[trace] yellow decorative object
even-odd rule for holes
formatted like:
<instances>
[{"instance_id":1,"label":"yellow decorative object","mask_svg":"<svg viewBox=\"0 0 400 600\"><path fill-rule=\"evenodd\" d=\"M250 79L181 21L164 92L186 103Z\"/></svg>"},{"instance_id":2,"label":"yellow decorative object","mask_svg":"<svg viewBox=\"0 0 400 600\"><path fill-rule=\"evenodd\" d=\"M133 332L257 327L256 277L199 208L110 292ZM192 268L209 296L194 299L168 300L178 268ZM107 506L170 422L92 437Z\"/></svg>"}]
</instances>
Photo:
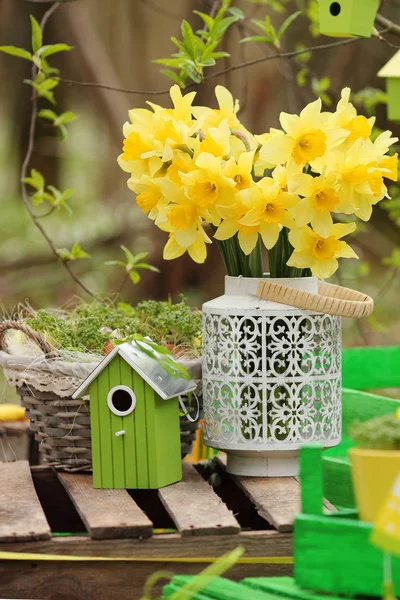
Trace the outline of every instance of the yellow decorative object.
<instances>
[{"instance_id":1,"label":"yellow decorative object","mask_svg":"<svg viewBox=\"0 0 400 600\"><path fill-rule=\"evenodd\" d=\"M208 446L204 445L203 438L203 433L204 421L202 418L199 422L199 427L196 432L196 437L191 454L186 457L186 460L191 463L196 463L211 458L221 452Z\"/></svg>"},{"instance_id":2,"label":"yellow decorative object","mask_svg":"<svg viewBox=\"0 0 400 600\"><path fill-rule=\"evenodd\" d=\"M0 422L11 421L29 420L25 416L25 408L17 405L12 404L8 404L0 404Z\"/></svg>"},{"instance_id":3,"label":"yellow decorative object","mask_svg":"<svg viewBox=\"0 0 400 600\"><path fill-rule=\"evenodd\" d=\"M371 542L385 552L392 555L400 555L400 474L398 474L395 480L394 484L387 497L386 500L379 510L375 523L374 529L370 539Z\"/></svg>"},{"instance_id":4,"label":"yellow decorative object","mask_svg":"<svg viewBox=\"0 0 400 600\"><path fill-rule=\"evenodd\" d=\"M375 450L355 448L349 451L351 462L353 483L357 506L359 510L360 518L365 521L374 522L377 517L378 513L390 491L395 480L400 471L400 451L386 450Z\"/></svg>"}]
</instances>

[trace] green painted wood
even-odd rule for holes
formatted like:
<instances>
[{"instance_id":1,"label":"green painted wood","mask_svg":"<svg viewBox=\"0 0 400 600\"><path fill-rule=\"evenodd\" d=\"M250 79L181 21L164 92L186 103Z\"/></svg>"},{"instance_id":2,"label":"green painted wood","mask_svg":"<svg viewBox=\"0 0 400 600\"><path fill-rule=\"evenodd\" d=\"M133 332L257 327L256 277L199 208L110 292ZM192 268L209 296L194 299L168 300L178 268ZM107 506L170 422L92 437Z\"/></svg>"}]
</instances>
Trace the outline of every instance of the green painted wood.
<instances>
[{"instance_id":1,"label":"green painted wood","mask_svg":"<svg viewBox=\"0 0 400 600\"><path fill-rule=\"evenodd\" d=\"M343 387L348 388L362 390L397 387L400 387L400 346L389 346L385 347L361 347L344 349L342 353ZM396 106L398 111L400 121L400 78L397 82L399 86L399 93Z\"/></svg>"},{"instance_id":2,"label":"green painted wood","mask_svg":"<svg viewBox=\"0 0 400 600\"><path fill-rule=\"evenodd\" d=\"M330 0L319 0L319 14L320 32L323 34L338 37L362 37L369 38L372 32L375 18L379 4L379 0L339 0L334 3ZM340 12L337 14L332 14L331 9L332 4L339 5Z\"/></svg>"},{"instance_id":3,"label":"green painted wood","mask_svg":"<svg viewBox=\"0 0 400 600\"><path fill-rule=\"evenodd\" d=\"M136 463L137 465L137 488L149 489L148 457L147 438L146 415L145 390L145 381L135 372L133 372L134 391L136 395L135 422Z\"/></svg>"},{"instance_id":4,"label":"green painted wood","mask_svg":"<svg viewBox=\"0 0 400 600\"><path fill-rule=\"evenodd\" d=\"M201 600L203 599L212 600L276 600L276 595L253 589L251 592L247 585L224 578L217 577L205 586L199 593L191 597L195 600ZM178 575L173 578L170 583L163 587L163 598L169 598L174 593L179 590L194 578L191 576Z\"/></svg>"},{"instance_id":5,"label":"green painted wood","mask_svg":"<svg viewBox=\"0 0 400 600\"><path fill-rule=\"evenodd\" d=\"M180 425L178 399L176 398L165 401L156 395L155 398L155 413L156 451L158 474L158 487L162 487L181 480L182 478L182 468L180 438Z\"/></svg>"},{"instance_id":6,"label":"green painted wood","mask_svg":"<svg viewBox=\"0 0 400 600\"><path fill-rule=\"evenodd\" d=\"M300 453L300 469L301 491L301 498L302 512L306 514L322 515L323 511L323 479L322 456L321 447L317 445L314 446L310 445L301 448Z\"/></svg>"},{"instance_id":7,"label":"green painted wood","mask_svg":"<svg viewBox=\"0 0 400 600\"><path fill-rule=\"evenodd\" d=\"M136 447L135 420L136 410L135 410L124 418L124 427L126 431L124 442L124 456L125 480L126 488L131 489L136 489L138 480L137 475ZM134 390L134 373L130 366L122 359L120 359L120 366L121 382Z\"/></svg>"},{"instance_id":8,"label":"green painted wood","mask_svg":"<svg viewBox=\"0 0 400 600\"><path fill-rule=\"evenodd\" d=\"M300 515L296 518L294 534L295 578L297 586L323 592L351 596L359 595L376 596L381 596L383 587L383 553L368 542L373 526L368 523L354 520L306 515ZM393 558L393 573L396 595L400 594L400 558Z\"/></svg>"},{"instance_id":9,"label":"green painted wood","mask_svg":"<svg viewBox=\"0 0 400 600\"><path fill-rule=\"evenodd\" d=\"M93 486L96 488L102 488L102 467L101 446L100 439L99 416L98 382L95 378L90 387L90 404L91 426L92 461L93 469Z\"/></svg>"},{"instance_id":10,"label":"green painted wood","mask_svg":"<svg viewBox=\"0 0 400 600\"><path fill-rule=\"evenodd\" d=\"M279 598L290 598L296 600L343 600L343 596L340 597L336 596L328 596L300 588L292 577L258 577L256 578L246 578L241 581L242 584L246 585L252 589L262 591ZM250 595L248 600L251 600Z\"/></svg>"},{"instance_id":11,"label":"green painted wood","mask_svg":"<svg viewBox=\"0 0 400 600\"><path fill-rule=\"evenodd\" d=\"M400 406L400 400L354 390L344 389L343 392L343 434L347 436L352 424L355 420L364 421L374 417L395 412Z\"/></svg>"},{"instance_id":12,"label":"green painted wood","mask_svg":"<svg viewBox=\"0 0 400 600\"><path fill-rule=\"evenodd\" d=\"M155 403L156 395L154 391L149 385L145 385L146 423L147 421L147 442L149 484L149 488L155 489L159 488L158 481L157 449L156 451L157 443L156 426Z\"/></svg>"},{"instance_id":13,"label":"green painted wood","mask_svg":"<svg viewBox=\"0 0 400 600\"><path fill-rule=\"evenodd\" d=\"M118 416L108 409L110 413L111 424L112 456L112 463L114 482L114 488L126 488L125 473L125 457L124 450L125 438L129 433L126 426L125 417ZM127 385L121 378L120 365L123 359L117 355L108 366L109 384L109 390L118 385ZM115 433L122 430L126 430L126 435L116 436ZM102 400L107 403L107 396Z\"/></svg>"},{"instance_id":14,"label":"green painted wood","mask_svg":"<svg viewBox=\"0 0 400 600\"><path fill-rule=\"evenodd\" d=\"M97 376L98 387L99 425L101 452L102 487L107 488L114 488L113 465L113 450L111 424L111 412L108 407L107 402L107 397L109 389L109 379L108 366Z\"/></svg>"},{"instance_id":15,"label":"green painted wood","mask_svg":"<svg viewBox=\"0 0 400 600\"><path fill-rule=\"evenodd\" d=\"M324 456L323 461L324 495L335 507L352 508L356 507L351 476L350 463L347 457Z\"/></svg>"},{"instance_id":16,"label":"green painted wood","mask_svg":"<svg viewBox=\"0 0 400 600\"><path fill-rule=\"evenodd\" d=\"M398 78L387 78L386 83L388 98L388 120L395 122L400 122L400 72Z\"/></svg>"}]
</instances>

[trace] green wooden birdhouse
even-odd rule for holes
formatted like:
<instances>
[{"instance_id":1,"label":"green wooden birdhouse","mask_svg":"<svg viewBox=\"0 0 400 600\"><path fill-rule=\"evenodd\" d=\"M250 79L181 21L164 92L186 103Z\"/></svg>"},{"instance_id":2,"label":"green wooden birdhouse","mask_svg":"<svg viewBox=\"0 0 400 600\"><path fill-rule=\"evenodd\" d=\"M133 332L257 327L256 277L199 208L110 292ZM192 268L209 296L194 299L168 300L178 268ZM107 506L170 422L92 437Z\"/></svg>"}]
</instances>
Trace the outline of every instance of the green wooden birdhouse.
<instances>
[{"instance_id":1,"label":"green wooden birdhouse","mask_svg":"<svg viewBox=\"0 0 400 600\"><path fill-rule=\"evenodd\" d=\"M371 36L379 4L379 0L339 0L335 1L329 0L319 0L319 12L320 32L325 35L336 37L363 37L367 38Z\"/></svg>"},{"instance_id":2,"label":"green wooden birdhouse","mask_svg":"<svg viewBox=\"0 0 400 600\"><path fill-rule=\"evenodd\" d=\"M182 368L172 357L158 354L150 344L131 342L116 346L102 361L76 391L73 397L79 398L90 392L90 407L93 474L93 484L95 488L106 488L157 489L179 481L182 477L180 435L179 396L194 391L196 385L193 381L183 378Z\"/></svg>"},{"instance_id":3,"label":"green wooden birdhouse","mask_svg":"<svg viewBox=\"0 0 400 600\"><path fill-rule=\"evenodd\" d=\"M378 74L378 76L386 79L386 85L388 101L387 103L388 107L388 119L391 121L400 121L400 52L399 50L381 70Z\"/></svg>"}]
</instances>

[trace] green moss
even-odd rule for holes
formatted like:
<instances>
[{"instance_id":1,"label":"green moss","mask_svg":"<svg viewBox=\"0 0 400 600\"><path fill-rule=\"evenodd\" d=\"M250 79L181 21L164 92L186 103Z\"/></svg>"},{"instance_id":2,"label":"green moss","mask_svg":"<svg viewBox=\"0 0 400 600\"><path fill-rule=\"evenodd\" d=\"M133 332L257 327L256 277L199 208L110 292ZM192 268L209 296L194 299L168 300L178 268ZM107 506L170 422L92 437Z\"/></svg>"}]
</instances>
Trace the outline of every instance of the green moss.
<instances>
[{"instance_id":1,"label":"green moss","mask_svg":"<svg viewBox=\"0 0 400 600\"><path fill-rule=\"evenodd\" d=\"M351 437L359 448L379 450L400 450L400 419L393 415L385 415L374 418L362 423L356 422L353 425L350 432Z\"/></svg>"},{"instance_id":2,"label":"green moss","mask_svg":"<svg viewBox=\"0 0 400 600\"><path fill-rule=\"evenodd\" d=\"M33 328L40 333L57 348L67 351L92 352L102 354L105 343L109 340L127 338L136 334L150 337L155 342L163 345L170 344L193 356L201 355L201 312L192 310L183 300L175 305L171 302L145 301L134 307L125 303L112 304L104 304L96 301L91 303L82 303L70 310L63 311L40 310L25 321Z\"/></svg>"}]
</instances>

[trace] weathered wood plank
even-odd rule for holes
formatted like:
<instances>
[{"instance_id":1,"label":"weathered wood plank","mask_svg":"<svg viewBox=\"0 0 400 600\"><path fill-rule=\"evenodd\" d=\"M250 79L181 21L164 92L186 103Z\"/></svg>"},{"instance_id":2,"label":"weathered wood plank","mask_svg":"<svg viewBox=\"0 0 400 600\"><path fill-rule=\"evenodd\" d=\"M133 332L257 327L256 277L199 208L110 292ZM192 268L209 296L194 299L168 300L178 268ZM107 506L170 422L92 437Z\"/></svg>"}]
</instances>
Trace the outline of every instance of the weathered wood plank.
<instances>
[{"instance_id":1,"label":"weathered wood plank","mask_svg":"<svg viewBox=\"0 0 400 600\"><path fill-rule=\"evenodd\" d=\"M300 512L300 486L296 479L291 477L271 478L261 478L253 477L233 476L238 485L252 501L261 517L271 524L280 532L289 532L293 530L294 517Z\"/></svg>"},{"instance_id":2,"label":"weathered wood plank","mask_svg":"<svg viewBox=\"0 0 400 600\"><path fill-rule=\"evenodd\" d=\"M0 542L24 541L33 540L48 540L51 536L51 531L35 491L28 461L0 462Z\"/></svg>"},{"instance_id":3,"label":"weathered wood plank","mask_svg":"<svg viewBox=\"0 0 400 600\"><path fill-rule=\"evenodd\" d=\"M92 476L83 474L58 473L59 479L65 488L88 531L92 539L100 540L105 539L151 537L153 524L143 512L130 497L126 490L118 489L93 489Z\"/></svg>"},{"instance_id":4,"label":"weathered wood plank","mask_svg":"<svg viewBox=\"0 0 400 600\"><path fill-rule=\"evenodd\" d=\"M219 498L208 484L200 476L192 465L182 462L183 476L182 481L159 490L159 496L166 509L174 521L178 530L182 536L220 534L232 534L240 532L240 527L232 513Z\"/></svg>"},{"instance_id":5,"label":"weathered wood plank","mask_svg":"<svg viewBox=\"0 0 400 600\"><path fill-rule=\"evenodd\" d=\"M0 551L63 555L69 556L129 558L145 561L149 559L156 559L163 560L185 558L193 559L206 557L215 558L234 549L239 545L245 547L245 558L260 557L271 557L271 566L275 566L273 557L278 557L278 561L285 557L292 557L292 534L281 534L274 530L264 531L247 531L234 535L221 535L199 536L194 545L192 536L182 536L178 534L157 534L151 538L138 541L133 539L99 540L94 543L88 536L55 537L48 541L0 544ZM281 566L286 567L286 572L290 571L292 565L282 563ZM181 572L178 564L172 572ZM267 569L269 565L261 564L260 569ZM153 573L156 568L153 563Z\"/></svg>"}]
</instances>

